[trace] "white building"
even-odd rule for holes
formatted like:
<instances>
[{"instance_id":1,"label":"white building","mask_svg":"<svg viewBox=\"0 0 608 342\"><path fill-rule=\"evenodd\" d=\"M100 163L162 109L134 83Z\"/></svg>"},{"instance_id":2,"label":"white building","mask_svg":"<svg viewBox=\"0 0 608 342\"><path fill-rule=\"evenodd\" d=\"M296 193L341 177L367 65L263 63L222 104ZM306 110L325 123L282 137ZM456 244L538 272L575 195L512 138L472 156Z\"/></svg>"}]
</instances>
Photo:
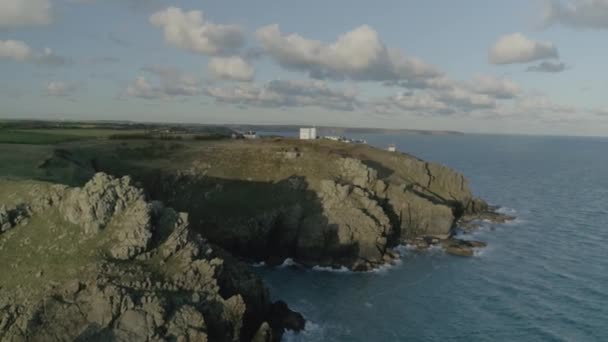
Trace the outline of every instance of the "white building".
<instances>
[{"instance_id":1,"label":"white building","mask_svg":"<svg viewBox=\"0 0 608 342\"><path fill-rule=\"evenodd\" d=\"M396 146L394 144L390 144L387 148L388 151L391 152L396 152Z\"/></svg>"},{"instance_id":2,"label":"white building","mask_svg":"<svg viewBox=\"0 0 608 342\"><path fill-rule=\"evenodd\" d=\"M316 128L300 128L300 139L303 140L313 140L317 138L317 135Z\"/></svg>"}]
</instances>

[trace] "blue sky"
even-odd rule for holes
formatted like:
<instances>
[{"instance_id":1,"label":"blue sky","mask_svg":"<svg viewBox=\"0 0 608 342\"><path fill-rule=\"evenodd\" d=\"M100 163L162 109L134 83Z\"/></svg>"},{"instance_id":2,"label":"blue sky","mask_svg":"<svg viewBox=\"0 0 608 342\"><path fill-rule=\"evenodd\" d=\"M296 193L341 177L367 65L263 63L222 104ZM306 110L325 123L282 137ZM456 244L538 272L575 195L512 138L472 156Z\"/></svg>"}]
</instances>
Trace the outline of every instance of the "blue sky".
<instances>
[{"instance_id":1,"label":"blue sky","mask_svg":"<svg viewBox=\"0 0 608 342\"><path fill-rule=\"evenodd\" d=\"M608 136L608 106L604 95L608 89L605 64L608 48L605 43L608 30L608 0L487 1L475 0L464 2L442 0L414 1L281 1L45 0L1 0L0 15L0 117L13 118L162 121L208 123L277 123L459 130L467 132L596 135Z\"/></svg>"}]
</instances>

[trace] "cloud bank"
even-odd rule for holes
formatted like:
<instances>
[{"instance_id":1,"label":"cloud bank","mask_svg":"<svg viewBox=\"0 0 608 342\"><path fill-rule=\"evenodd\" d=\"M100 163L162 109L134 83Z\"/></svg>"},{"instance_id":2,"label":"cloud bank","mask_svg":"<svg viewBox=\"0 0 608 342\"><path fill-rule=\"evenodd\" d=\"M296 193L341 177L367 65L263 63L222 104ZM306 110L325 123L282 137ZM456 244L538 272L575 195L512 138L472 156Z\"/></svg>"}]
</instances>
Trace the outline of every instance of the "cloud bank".
<instances>
[{"instance_id":1,"label":"cloud bank","mask_svg":"<svg viewBox=\"0 0 608 342\"><path fill-rule=\"evenodd\" d=\"M323 81L295 81L273 80L263 85L241 84L229 87L206 87L206 94L211 97L220 102L249 106L266 107L306 107L310 106L323 108L331 110L351 111L358 107L357 92L351 89L335 89L331 88Z\"/></svg>"},{"instance_id":2,"label":"cloud bank","mask_svg":"<svg viewBox=\"0 0 608 342\"><path fill-rule=\"evenodd\" d=\"M327 43L305 38L297 34L286 34L282 32L277 24L259 28L255 35L264 52L285 69L306 72L313 78L320 79L348 79L362 81L383 81L414 80L435 77L441 74L435 67L417 58L405 56L399 50L386 47L375 30L367 25L361 26L338 37L335 42Z\"/></svg>"}]
</instances>

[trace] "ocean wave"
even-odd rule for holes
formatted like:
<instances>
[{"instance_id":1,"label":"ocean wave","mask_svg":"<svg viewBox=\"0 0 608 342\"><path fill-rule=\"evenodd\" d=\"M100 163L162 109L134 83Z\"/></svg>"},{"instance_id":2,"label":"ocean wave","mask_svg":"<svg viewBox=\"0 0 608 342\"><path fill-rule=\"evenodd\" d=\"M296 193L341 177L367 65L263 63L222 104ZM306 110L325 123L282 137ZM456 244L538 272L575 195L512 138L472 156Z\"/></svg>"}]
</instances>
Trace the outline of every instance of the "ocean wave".
<instances>
[{"instance_id":1,"label":"ocean wave","mask_svg":"<svg viewBox=\"0 0 608 342\"><path fill-rule=\"evenodd\" d=\"M260 262L259 262L251 264L252 267L256 268L265 267L266 265L267 264L263 261L262 261Z\"/></svg>"}]
</instances>

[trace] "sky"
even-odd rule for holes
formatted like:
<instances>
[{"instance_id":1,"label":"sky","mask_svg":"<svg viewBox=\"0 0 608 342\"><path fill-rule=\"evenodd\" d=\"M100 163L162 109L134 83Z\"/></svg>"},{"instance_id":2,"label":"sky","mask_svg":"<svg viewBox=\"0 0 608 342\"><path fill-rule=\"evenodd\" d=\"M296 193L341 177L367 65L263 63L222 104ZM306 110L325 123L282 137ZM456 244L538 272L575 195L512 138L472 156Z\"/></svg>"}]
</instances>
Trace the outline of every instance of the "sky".
<instances>
[{"instance_id":1,"label":"sky","mask_svg":"<svg viewBox=\"0 0 608 342\"><path fill-rule=\"evenodd\" d=\"M229 123L284 124L447 130L480 133L504 133L608 136L608 83L606 61L608 54L608 0L470 0L465 2L449 0L322 1L248 0L195 1L159 0L0 0L0 118L27 118L73 120L120 120L216 124Z\"/></svg>"}]
</instances>

